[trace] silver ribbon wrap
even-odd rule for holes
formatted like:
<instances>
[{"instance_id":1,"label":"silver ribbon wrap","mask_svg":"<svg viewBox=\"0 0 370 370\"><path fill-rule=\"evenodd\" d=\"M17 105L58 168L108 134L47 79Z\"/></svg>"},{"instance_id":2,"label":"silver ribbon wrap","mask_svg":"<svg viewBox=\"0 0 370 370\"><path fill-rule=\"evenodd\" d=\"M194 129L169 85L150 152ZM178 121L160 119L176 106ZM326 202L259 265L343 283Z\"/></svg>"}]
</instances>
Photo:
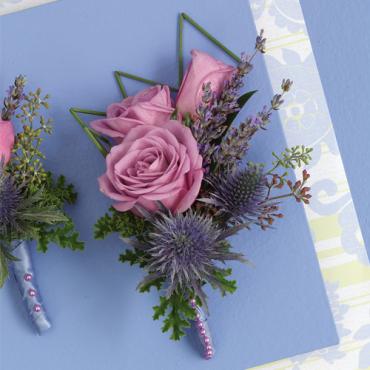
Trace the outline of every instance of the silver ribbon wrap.
<instances>
[{"instance_id":1,"label":"silver ribbon wrap","mask_svg":"<svg viewBox=\"0 0 370 370\"><path fill-rule=\"evenodd\" d=\"M39 335L51 328L51 324L47 316L44 306L43 307L41 296L38 288L34 268L33 270L32 260L28 243L25 241L17 242L17 244L11 254L20 261L12 261L12 270L20 292L30 317Z\"/></svg>"},{"instance_id":2,"label":"silver ribbon wrap","mask_svg":"<svg viewBox=\"0 0 370 370\"><path fill-rule=\"evenodd\" d=\"M201 344L203 348L204 357L208 360L213 358L215 352L212 339L211 333L207 321L207 317L203 310L196 303L193 298L190 302L191 307L195 310L196 318L193 325L194 325L197 331Z\"/></svg>"}]
</instances>

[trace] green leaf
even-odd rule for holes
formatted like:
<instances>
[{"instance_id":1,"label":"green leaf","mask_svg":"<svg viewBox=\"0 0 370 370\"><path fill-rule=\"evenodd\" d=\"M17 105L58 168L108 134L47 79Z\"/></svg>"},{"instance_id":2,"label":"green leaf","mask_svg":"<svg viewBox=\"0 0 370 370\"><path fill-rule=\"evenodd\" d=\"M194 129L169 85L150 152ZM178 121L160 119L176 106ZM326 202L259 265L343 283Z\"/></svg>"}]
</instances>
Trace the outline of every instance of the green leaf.
<instances>
[{"instance_id":1,"label":"green leaf","mask_svg":"<svg viewBox=\"0 0 370 370\"><path fill-rule=\"evenodd\" d=\"M8 265L8 261L6 257L2 248L0 246L0 287L1 289L4 285L7 278L9 274Z\"/></svg>"},{"instance_id":2,"label":"green leaf","mask_svg":"<svg viewBox=\"0 0 370 370\"><path fill-rule=\"evenodd\" d=\"M227 269L218 269L214 270L213 276L216 280L217 284L213 285L221 291L222 296L224 296L228 293L232 294L233 293L235 292L237 288L237 284L236 280L228 280L227 277L231 276L232 272L232 271L231 267Z\"/></svg>"},{"instance_id":3,"label":"green leaf","mask_svg":"<svg viewBox=\"0 0 370 370\"><path fill-rule=\"evenodd\" d=\"M73 204L75 203L77 198L77 194L74 190L74 186L71 184L67 184L66 182L66 178L63 176L59 176L59 178L57 179L54 191L55 195L64 202L66 202L69 204Z\"/></svg>"},{"instance_id":4,"label":"green leaf","mask_svg":"<svg viewBox=\"0 0 370 370\"><path fill-rule=\"evenodd\" d=\"M159 278L152 280L144 284L141 284L140 287L139 291L142 293L147 292L149 292L152 287L154 287L159 291L162 287L163 284L165 280L164 278Z\"/></svg>"},{"instance_id":5,"label":"green leaf","mask_svg":"<svg viewBox=\"0 0 370 370\"><path fill-rule=\"evenodd\" d=\"M122 253L119 257L119 261L123 263L129 263L131 266L137 264L141 267L143 267L147 264L144 261L143 256L144 258L144 253L136 249L132 250L133 249L126 249L124 253Z\"/></svg>"},{"instance_id":6,"label":"green leaf","mask_svg":"<svg viewBox=\"0 0 370 370\"><path fill-rule=\"evenodd\" d=\"M257 91L258 90L252 90L254 91L250 91L240 96L237 101L240 108L241 110L249 100ZM230 126L235 118L237 117L238 112L234 112L228 116L228 119L226 123Z\"/></svg>"},{"instance_id":7,"label":"green leaf","mask_svg":"<svg viewBox=\"0 0 370 370\"><path fill-rule=\"evenodd\" d=\"M231 126L234 120L238 114L240 112L236 112L229 114L227 119L225 123L225 125L227 128L221 137L216 140L216 144L220 144L225 136L228 130ZM257 91L258 90L254 90L249 92L248 92L240 96L237 101L240 108L241 110L249 100Z\"/></svg>"},{"instance_id":8,"label":"green leaf","mask_svg":"<svg viewBox=\"0 0 370 370\"><path fill-rule=\"evenodd\" d=\"M21 260L17 258L10 253L5 249L2 249L2 253L3 253L7 260L15 262L17 262ZM1 246L0 248L1 250Z\"/></svg>"},{"instance_id":9,"label":"green leaf","mask_svg":"<svg viewBox=\"0 0 370 370\"><path fill-rule=\"evenodd\" d=\"M49 224L63 223L68 221L67 217L62 211L48 207L50 208L44 207L46 208L35 208L24 211L19 215L19 219L21 219L33 222L38 222Z\"/></svg>"},{"instance_id":10,"label":"green leaf","mask_svg":"<svg viewBox=\"0 0 370 370\"><path fill-rule=\"evenodd\" d=\"M170 302L166 297L161 296L160 299L160 303L158 306L154 306L153 308L154 312L153 316L153 320L157 320L161 317L165 315Z\"/></svg>"},{"instance_id":11,"label":"green leaf","mask_svg":"<svg viewBox=\"0 0 370 370\"><path fill-rule=\"evenodd\" d=\"M96 222L94 229L94 235L96 239L103 239L112 233L117 232L121 235L119 236L126 238L134 236L140 235L144 232L145 228L145 221L137 216L130 212L117 212L114 208L110 208L110 213L107 213Z\"/></svg>"},{"instance_id":12,"label":"green leaf","mask_svg":"<svg viewBox=\"0 0 370 370\"><path fill-rule=\"evenodd\" d=\"M174 292L169 298L165 297L160 297L160 304L153 307L154 312L153 319L157 320L161 317L165 317L163 321L162 332L172 331L170 337L173 340L180 340L185 334L185 330L191 326L191 321L195 319L195 312L190 306L188 300L182 294Z\"/></svg>"},{"instance_id":13,"label":"green leaf","mask_svg":"<svg viewBox=\"0 0 370 370\"><path fill-rule=\"evenodd\" d=\"M45 227L41 228L39 232L39 236L37 239L37 250L42 252L46 252L49 244L54 243L63 248L68 248L72 250L84 250L84 243L79 240L79 233L75 229L74 225L71 219L68 219L68 222L60 226L54 226L49 228Z\"/></svg>"}]
</instances>

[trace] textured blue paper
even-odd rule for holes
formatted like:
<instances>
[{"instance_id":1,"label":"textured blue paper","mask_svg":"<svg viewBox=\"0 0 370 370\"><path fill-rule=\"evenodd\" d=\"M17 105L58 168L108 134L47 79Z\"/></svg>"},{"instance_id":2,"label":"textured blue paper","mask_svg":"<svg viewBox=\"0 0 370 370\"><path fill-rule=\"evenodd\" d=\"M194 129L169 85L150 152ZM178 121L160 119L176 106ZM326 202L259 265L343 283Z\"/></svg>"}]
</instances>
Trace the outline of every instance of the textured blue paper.
<instances>
[{"instance_id":1,"label":"textured blue paper","mask_svg":"<svg viewBox=\"0 0 370 370\"><path fill-rule=\"evenodd\" d=\"M302 0L302 6L328 103L351 190L352 195L359 218L361 228L369 256L370 256L370 193L369 189L370 175L368 162L369 158L370 128L370 38L368 30L370 29L370 2L361 0L343 1L338 2L315 0ZM354 229L353 234L348 237L344 244L347 249L353 247L355 251L357 242ZM343 207L342 218L346 217L346 199L341 199L335 204L338 210Z\"/></svg>"},{"instance_id":2,"label":"textured blue paper","mask_svg":"<svg viewBox=\"0 0 370 370\"><path fill-rule=\"evenodd\" d=\"M75 183L80 194L79 203L71 212L87 244L86 253L74 253L51 247L49 254L33 256L40 275L39 280L55 329L41 338L33 336L12 281L0 294L1 314L0 369L79 370L158 369L162 370L209 369L241 369L334 344L337 338L310 235L302 209L293 200L284 207L287 217L277 225L277 229L263 233L257 229L234 238L234 243L255 263L255 268L235 264L235 276L239 282L239 291L225 300L214 292L209 292L211 312L210 323L217 352L216 358L209 363L201 359L196 346L189 337L178 343L171 342L167 335L160 332L161 322L153 322L151 308L158 300L157 292L144 295L136 292L135 287L144 272L117 262L118 253L125 247L115 236L105 241L93 241L92 226L109 206L109 201L100 194L95 179L105 168L100 155L68 113L68 107L73 106L102 110L111 102L119 99L119 92L111 74L114 69L120 69L176 85L177 72L176 57L176 29L178 12L186 11L207 29L237 53L253 47L255 36L254 24L246 0L237 0L226 3L220 0L186 1L163 0L159 2L114 0L95 2L84 0L63 0L54 4L1 18L1 89L5 88L17 72L25 73L34 87L36 83L53 94L53 114L57 122L56 135L46 145L49 167L58 172L63 172ZM283 150L286 145L276 116L269 131L259 135L254 142L251 158L262 162L271 160L269 152ZM259 109L272 94L263 62L260 57L248 83L250 89L259 88L259 93L241 116ZM221 52L186 25L184 48L198 47L225 59ZM137 91L141 84L128 83L130 92Z\"/></svg>"}]
</instances>

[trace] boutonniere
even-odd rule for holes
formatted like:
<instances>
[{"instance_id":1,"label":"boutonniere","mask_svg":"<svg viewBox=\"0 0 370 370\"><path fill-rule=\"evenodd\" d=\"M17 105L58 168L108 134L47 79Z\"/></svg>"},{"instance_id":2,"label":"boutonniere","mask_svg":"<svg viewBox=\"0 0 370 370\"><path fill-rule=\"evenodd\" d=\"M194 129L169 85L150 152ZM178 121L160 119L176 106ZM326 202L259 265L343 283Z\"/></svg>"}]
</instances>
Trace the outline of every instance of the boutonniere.
<instances>
[{"instance_id":1,"label":"boutonniere","mask_svg":"<svg viewBox=\"0 0 370 370\"><path fill-rule=\"evenodd\" d=\"M120 261L138 265L146 272L138 287L139 292L147 292L154 287L160 293L159 304L154 307L153 319L163 318L163 332L171 331L171 339L178 340L185 334L187 328L195 327L198 332L205 358L210 359L215 354L207 318L211 309L204 289L207 284L224 295L236 291L236 281L232 279L232 269L226 264L232 260L249 263L243 254L235 252L228 238L242 230L257 227L267 231L276 220L282 217L281 200L291 198L307 204L310 197L308 184L309 174L304 169L300 180L289 179L289 170L309 163L311 149L300 146L289 148L279 155L273 152L271 166L246 161L253 135L268 128L272 113L282 107L284 94L289 93L293 83L288 79L282 81L280 92L273 96L268 104L249 117L241 117L238 113L257 91L243 92L244 80L252 70L253 58L264 53L266 40L262 31L257 37L253 52L239 57L219 42L185 13L179 16L179 89L117 70L115 76L124 99L110 105L105 112L75 108L70 109L73 115L105 158L107 171L98 179L100 191L112 200L112 208L95 224L95 237L101 239L116 231L129 246L120 257ZM236 65L229 65L200 50L193 50L191 61L183 74L182 30L185 20L213 42L235 61ZM129 78L154 85L132 96L127 96L121 77ZM103 116L87 125L81 118L80 114Z\"/></svg>"},{"instance_id":2,"label":"boutonniere","mask_svg":"<svg viewBox=\"0 0 370 370\"><path fill-rule=\"evenodd\" d=\"M5 283L10 271L13 273L31 318L39 334L51 327L37 285L35 273L32 263L29 244L34 241L39 251L46 252L49 244L52 243L75 250L83 250L83 245L71 219L64 210L65 204L71 204L75 203L77 195L72 185L67 183L63 176L56 177L44 167L43 163L45 156L42 152L42 143L45 138L52 133L52 120L46 116L49 105L49 95L43 95L41 89L34 91L26 92L26 79L20 75L10 87L4 100L0 122L0 288Z\"/></svg>"}]
</instances>

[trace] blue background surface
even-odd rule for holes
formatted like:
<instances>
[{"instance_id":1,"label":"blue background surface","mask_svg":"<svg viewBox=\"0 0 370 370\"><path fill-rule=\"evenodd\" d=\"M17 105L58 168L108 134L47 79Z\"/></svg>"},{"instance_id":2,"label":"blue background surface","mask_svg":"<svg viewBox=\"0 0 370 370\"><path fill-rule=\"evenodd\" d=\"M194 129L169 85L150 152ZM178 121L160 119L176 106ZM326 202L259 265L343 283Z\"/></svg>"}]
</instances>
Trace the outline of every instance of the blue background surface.
<instances>
[{"instance_id":1,"label":"blue background surface","mask_svg":"<svg viewBox=\"0 0 370 370\"><path fill-rule=\"evenodd\" d=\"M124 247L115 236L103 242L92 240L92 226L109 206L109 200L99 193L95 178L104 171L104 161L68 113L68 107L73 106L102 110L110 103L119 99L119 93L112 76L112 70L121 69L176 85L177 72L176 57L176 24L178 11L186 11L233 50L239 52L253 48L255 36L254 26L247 1L241 0L226 3L221 0L188 1L185 7L182 1L167 0L159 2L110 0L93 3L87 0L63 0L57 3L0 18L1 34L1 90L5 88L18 72L26 73L32 87L41 86L52 94L52 114L57 123L54 138L45 144L49 168L64 174L75 183L80 195L78 206L70 210L87 245L85 253L74 253L52 247L47 255L34 255L43 294L55 328L42 338L34 337L12 280L0 294L1 313L0 368L6 370L74 370L159 369L163 370L202 369L241 369L336 343L337 339L312 243L302 209L293 202L286 203L284 209L287 216L276 229L263 233L258 230L243 234L233 240L257 267L251 268L235 264L235 276L239 282L239 291L226 299L220 298L217 292L209 292L211 312L210 324L213 331L217 354L212 362L202 361L191 337L180 343L171 342L167 335L160 332L161 322L153 322L151 307L158 302L158 293L140 294L134 290L143 273L138 269L119 264L116 259ZM282 151L285 145L279 122L275 118L269 130L256 138L250 158L260 161L271 161L270 151ZM250 89L258 88L260 92L242 115L255 111L268 101L272 94L263 63L260 57L248 83ZM186 25L185 48L198 47L224 59L222 53ZM140 84L128 83L129 91L136 92Z\"/></svg>"},{"instance_id":2,"label":"blue background surface","mask_svg":"<svg viewBox=\"0 0 370 370\"><path fill-rule=\"evenodd\" d=\"M370 193L369 189L370 173L369 157L370 133L370 2L365 0L338 1L320 0L301 0L302 7L325 93L341 153L368 253L370 257ZM340 199L337 203L339 209L342 205Z\"/></svg>"}]
</instances>

